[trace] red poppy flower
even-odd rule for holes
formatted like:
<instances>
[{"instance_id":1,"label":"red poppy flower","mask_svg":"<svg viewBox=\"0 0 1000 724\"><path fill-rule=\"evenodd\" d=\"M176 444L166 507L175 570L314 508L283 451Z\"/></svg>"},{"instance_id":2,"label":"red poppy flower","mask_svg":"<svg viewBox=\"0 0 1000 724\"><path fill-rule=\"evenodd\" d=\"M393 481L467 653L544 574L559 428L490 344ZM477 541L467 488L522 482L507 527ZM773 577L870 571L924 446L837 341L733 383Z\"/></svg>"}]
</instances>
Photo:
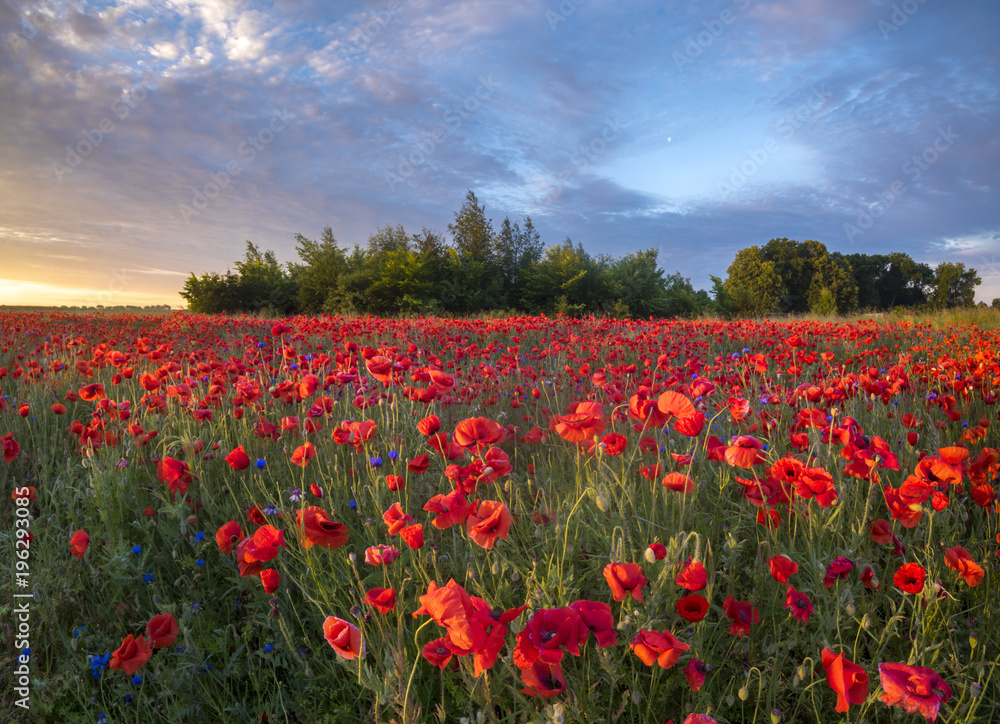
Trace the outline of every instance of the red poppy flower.
<instances>
[{"instance_id":1,"label":"red poppy flower","mask_svg":"<svg viewBox=\"0 0 1000 724\"><path fill-rule=\"evenodd\" d=\"M28 487L16 488L11 492L11 499L16 501L21 498L26 498L32 503L36 498L37 489L33 486L26 486ZM22 492L26 490L26 493Z\"/></svg>"},{"instance_id":2,"label":"red poppy flower","mask_svg":"<svg viewBox=\"0 0 1000 724\"><path fill-rule=\"evenodd\" d=\"M654 562L648 558L649 553L648 552L651 551L655 560L664 560L667 553L665 545L659 542L655 542L650 544L647 550L647 561Z\"/></svg>"},{"instance_id":3,"label":"red poppy flower","mask_svg":"<svg viewBox=\"0 0 1000 724\"><path fill-rule=\"evenodd\" d=\"M367 591L366 596L366 601L381 613L384 614L394 611L396 601L397 593L394 589L390 588L375 587Z\"/></svg>"},{"instance_id":4,"label":"red poppy flower","mask_svg":"<svg viewBox=\"0 0 1000 724\"><path fill-rule=\"evenodd\" d=\"M50 408L53 413L57 415L62 415L66 414L66 408L63 404L59 403L53 403Z\"/></svg>"},{"instance_id":5,"label":"red poppy flower","mask_svg":"<svg viewBox=\"0 0 1000 724\"><path fill-rule=\"evenodd\" d=\"M703 686L706 674L712 669L709 665L697 659L691 659L684 670L684 674L692 692L697 692Z\"/></svg>"},{"instance_id":6,"label":"red poppy flower","mask_svg":"<svg viewBox=\"0 0 1000 724\"><path fill-rule=\"evenodd\" d=\"M511 523L511 514L505 505L499 502L486 500L479 503L469 514L465 521L469 536L475 543L488 550L492 550L497 539L507 539Z\"/></svg>"},{"instance_id":7,"label":"red poppy flower","mask_svg":"<svg viewBox=\"0 0 1000 724\"><path fill-rule=\"evenodd\" d=\"M629 645L633 652L642 660L645 665L650 666L655 662L663 669L668 669L677 663L681 654L691 647L677 639L669 630L665 629L661 632L651 631L640 629Z\"/></svg>"},{"instance_id":8,"label":"red poppy flower","mask_svg":"<svg viewBox=\"0 0 1000 724\"><path fill-rule=\"evenodd\" d=\"M439 431L441 426L440 418L436 415L431 415L424 418L418 422L417 427L418 431L425 436L429 436Z\"/></svg>"},{"instance_id":9,"label":"red poppy flower","mask_svg":"<svg viewBox=\"0 0 1000 724\"><path fill-rule=\"evenodd\" d=\"M400 536L410 549L418 549L422 547L424 543L424 536L422 524L414 524L403 528L400 532Z\"/></svg>"},{"instance_id":10,"label":"red poppy flower","mask_svg":"<svg viewBox=\"0 0 1000 724\"><path fill-rule=\"evenodd\" d=\"M702 431L706 421L704 414L700 412L695 412L694 414L680 418L675 423L673 429L680 434L689 437L697 437Z\"/></svg>"},{"instance_id":11,"label":"red poppy flower","mask_svg":"<svg viewBox=\"0 0 1000 724\"><path fill-rule=\"evenodd\" d=\"M89 545L90 538L86 531L81 529L73 533L70 542L70 551L73 556L82 559Z\"/></svg>"},{"instance_id":12,"label":"red poppy flower","mask_svg":"<svg viewBox=\"0 0 1000 724\"><path fill-rule=\"evenodd\" d=\"M420 607L412 616L429 615L439 625L447 629L449 642L463 651L473 651L482 648L486 643L488 636L484 623L477 614L473 600L461 585L450 579L446 586L440 587L432 580L428 586L427 592L419 597Z\"/></svg>"},{"instance_id":13,"label":"red poppy flower","mask_svg":"<svg viewBox=\"0 0 1000 724\"><path fill-rule=\"evenodd\" d=\"M366 564L377 566L388 565L398 558L400 554L399 550L390 545L379 544L379 545L366 548L365 559Z\"/></svg>"},{"instance_id":14,"label":"red poppy flower","mask_svg":"<svg viewBox=\"0 0 1000 724\"><path fill-rule=\"evenodd\" d=\"M850 704L862 704L867 699L869 686L867 673L860 667L846 659L843 654L836 654L828 648L823 648L821 658L826 674L828 683L837 695L837 704L834 710L839 713L847 712Z\"/></svg>"},{"instance_id":15,"label":"red poppy flower","mask_svg":"<svg viewBox=\"0 0 1000 724\"><path fill-rule=\"evenodd\" d=\"M448 640L445 636L429 642L422 648L422 655L425 660L443 670L451 660L454 654L448 644Z\"/></svg>"},{"instance_id":16,"label":"red poppy flower","mask_svg":"<svg viewBox=\"0 0 1000 724\"><path fill-rule=\"evenodd\" d=\"M627 438L621 434L615 433L607 433L602 436L601 442L604 446L604 453L609 456L617 456L623 453L627 445Z\"/></svg>"},{"instance_id":17,"label":"red poppy flower","mask_svg":"<svg viewBox=\"0 0 1000 724\"><path fill-rule=\"evenodd\" d=\"M235 520L232 520L227 523L223 523L215 533L215 541L221 551L227 556L234 551L232 546L244 539L243 530Z\"/></svg>"},{"instance_id":18,"label":"red poppy flower","mask_svg":"<svg viewBox=\"0 0 1000 724\"><path fill-rule=\"evenodd\" d=\"M360 630L352 624L334 616L330 616L325 619L323 626L324 636L337 655L347 660L351 660L363 656L366 651L362 641Z\"/></svg>"},{"instance_id":19,"label":"red poppy flower","mask_svg":"<svg viewBox=\"0 0 1000 724\"><path fill-rule=\"evenodd\" d=\"M521 670L521 681L525 686L520 690L524 695L548 699L556 696L566 691L566 685L560 663L546 663L539 659L528 667Z\"/></svg>"},{"instance_id":20,"label":"red poppy flower","mask_svg":"<svg viewBox=\"0 0 1000 724\"><path fill-rule=\"evenodd\" d=\"M405 489L405 477L398 475L390 474L386 476L387 487L392 491L401 491Z\"/></svg>"},{"instance_id":21,"label":"red poppy flower","mask_svg":"<svg viewBox=\"0 0 1000 724\"><path fill-rule=\"evenodd\" d=\"M808 623L809 617L814 611L813 607L809 598L804 594L797 591L793 586L789 585L786 590L785 605L783 607L791 612L792 617L805 623Z\"/></svg>"},{"instance_id":22,"label":"red poppy flower","mask_svg":"<svg viewBox=\"0 0 1000 724\"><path fill-rule=\"evenodd\" d=\"M854 565L852 561L842 556L838 556L828 565L824 579L823 585L828 588L832 587L837 580L846 579Z\"/></svg>"},{"instance_id":23,"label":"red poppy flower","mask_svg":"<svg viewBox=\"0 0 1000 724\"><path fill-rule=\"evenodd\" d=\"M696 592L702 590L707 584L707 573L701 561L694 561L689 557L685 562L681 570L675 578L675 584L689 591Z\"/></svg>"},{"instance_id":24,"label":"red poppy flower","mask_svg":"<svg viewBox=\"0 0 1000 724\"><path fill-rule=\"evenodd\" d=\"M576 600L568 606L579 615L581 620L591 634L593 632L599 649L617 645L617 632L614 625L614 620L610 605L606 603L587 600Z\"/></svg>"},{"instance_id":25,"label":"red poppy flower","mask_svg":"<svg viewBox=\"0 0 1000 724\"><path fill-rule=\"evenodd\" d=\"M248 560L246 556L250 540L249 538L245 538L236 545L236 557L241 577L248 577L257 576L264 567L262 562Z\"/></svg>"},{"instance_id":26,"label":"red poppy flower","mask_svg":"<svg viewBox=\"0 0 1000 724\"><path fill-rule=\"evenodd\" d=\"M174 643L176 636L179 632L178 624L172 614L168 613L162 613L151 618L146 627L145 632L153 649L169 647Z\"/></svg>"},{"instance_id":27,"label":"red poppy flower","mask_svg":"<svg viewBox=\"0 0 1000 724\"><path fill-rule=\"evenodd\" d=\"M747 601L738 601L731 595L728 596L723 605L723 609L726 615L732 622L729 630L730 634L739 637L749 635L752 623L756 623L760 621L758 610Z\"/></svg>"},{"instance_id":28,"label":"red poppy flower","mask_svg":"<svg viewBox=\"0 0 1000 724\"><path fill-rule=\"evenodd\" d=\"M228 454L225 458L226 462L235 470L245 470L251 463L249 456L245 451L242 445L239 445Z\"/></svg>"},{"instance_id":29,"label":"red poppy flower","mask_svg":"<svg viewBox=\"0 0 1000 724\"><path fill-rule=\"evenodd\" d=\"M112 653L109 668L123 671L126 675L131 676L144 665L152 654L152 649L143 637L135 638L130 633L123 641L119 648Z\"/></svg>"},{"instance_id":30,"label":"red poppy flower","mask_svg":"<svg viewBox=\"0 0 1000 724\"><path fill-rule=\"evenodd\" d=\"M159 480L165 484L172 494L176 495L178 492L182 495L186 494L189 484L193 481L194 477L189 470L187 463L166 456L157 463L157 472Z\"/></svg>"},{"instance_id":31,"label":"red poppy flower","mask_svg":"<svg viewBox=\"0 0 1000 724\"><path fill-rule=\"evenodd\" d=\"M642 603L642 589L648 582L643 573L641 566L635 563L609 563L603 570L604 576L613 594L613 599L617 602L624 600L628 594L638 601Z\"/></svg>"},{"instance_id":32,"label":"red poppy flower","mask_svg":"<svg viewBox=\"0 0 1000 724\"><path fill-rule=\"evenodd\" d=\"M342 523L331 521L328 512L316 506L309 506L296 512L296 521L303 547L307 549L315 545L328 548L332 550L341 546L348 541L348 528Z\"/></svg>"},{"instance_id":33,"label":"red poppy flower","mask_svg":"<svg viewBox=\"0 0 1000 724\"><path fill-rule=\"evenodd\" d=\"M923 589L926 577L926 572L924 568L916 563L906 563L899 568L893 578L894 585L905 593L914 594L919 594Z\"/></svg>"},{"instance_id":34,"label":"red poppy flower","mask_svg":"<svg viewBox=\"0 0 1000 724\"><path fill-rule=\"evenodd\" d=\"M945 550L945 564L950 569L959 572L970 587L976 587L983 579L985 574L983 569L963 547L957 546L956 547Z\"/></svg>"},{"instance_id":35,"label":"red poppy flower","mask_svg":"<svg viewBox=\"0 0 1000 724\"><path fill-rule=\"evenodd\" d=\"M490 446L502 443L506 438L506 430L496 422L482 417L470 418L460 421L456 426L453 437L453 442L457 445L473 452L478 452Z\"/></svg>"},{"instance_id":36,"label":"red poppy flower","mask_svg":"<svg viewBox=\"0 0 1000 724\"><path fill-rule=\"evenodd\" d=\"M890 524L884 519L877 519L871 523L870 530L871 540L876 543L884 545L890 543L892 539L892 534Z\"/></svg>"},{"instance_id":37,"label":"red poppy flower","mask_svg":"<svg viewBox=\"0 0 1000 724\"><path fill-rule=\"evenodd\" d=\"M564 655L564 650L574 656L580 656L579 646L589 634L589 629L577 612L568 606L554 609L540 609L532 617L524 629L517 636L517 645L513 653L513 661L520 669L529 668L537 659L550 664L560 663Z\"/></svg>"},{"instance_id":38,"label":"red poppy flower","mask_svg":"<svg viewBox=\"0 0 1000 724\"><path fill-rule=\"evenodd\" d=\"M688 476L678 472L671 472L666 475L662 481L663 488L683 493L690 493L694 491L695 487L694 481Z\"/></svg>"},{"instance_id":39,"label":"red poppy flower","mask_svg":"<svg viewBox=\"0 0 1000 724\"><path fill-rule=\"evenodd\" d=\"M701 595L696 593L692 593L681 598L675 605L676 610L679 616L690 622L695 623L701 621L707 613L710 607L709 601Z\"/></svg>"},{"instance_id":40,"label":"red poppy flower","mask_svg":"<svg viewBox=\"0 0 1000 724\"><path fill-rule=\"evenodd\" d=\"M879 590L881 586L873 568L870 566L865 566L863 569L860 577L863 585L870 590Z\"/></svg>"},{"instance_id":41,"label":"red poppy flower","mask_svg":"<svg viewBox=\"0 0 1000 724\"><path fill-rule=\"evenodd\" d=\"M948 684L932 669L900 663L883 663L878 666L881 686L884 691L880 698L885 704L902 708L909 714L920 713L927 722L935 722L942 704L950 700L952 693Z\"/></svg>"},{"instance_id":42,"label":"red poppy flower","mask_svg":"<svg viewBox=\"0 0 1000 724\"><path fill-rule=\"evenodd\" d=\"M779 554L767 559L771 574L774 579L780 583L787 583L789 577L798 572L799 568L798 564L787 556Z\"/></svg>"},{"instance_id":43,"label":"red poppy flower","mask_svg":"<svg viewBox=\"0 0 1000 724\"><path fill-rule=\"evenodd\" d=\"M694 415L696 410L693 404L689 398L682 394L674 391L664 391L657 399L656 407L660 414L664 416L664 421L669 420L670 416L680 419Z\"/></svg>"},{"instance_id":44,"label":"red poppy flower","mask_svg":"<svg viewBox=\"0 0 1000 724\"><path fill-rule=\"evenodd\" d=\"M99 383L93 383L78 389L79 398L87 402L91 402L99 400L104 397L106 393L103 384Z\"/></svg>"},{"instance_id":45,"label":"red poppy flower","mask_svg":"<svg viewBox=\"0 0 1000 724\"><path fill-rule=\"evenodd\" d=\"M408 462L407 467L407 471L417 474L422 474L428 469L430 462L428 455L418 455Z\"/></svg>"},{"instance_id":46,"label":"red poppy flower","mask_svg":"<svg viewBox=\"0 0 1000 724\"><path fill-rule=\"evenodd\" d=\"M275 569L266 569L259 572L265 593L270 594L276 591L280 584L281 576Z\"/></svg>"},{"instance_id":47,"label":"red poppy flower","mask_svg":"<svg viewBox=\"0 0 1000 724\"><path fill-rule=\"evenodd\" d=\"M413 522L413 518L404 512L398 502L394 502L381 517L388 527L388 534L391 536L398 534L404 527Z\"/></svg>"},{"instance_id":48,"label":"red poppy flower","mask_svg":"<svg viewBox=\"0 0 1000 724\"><path fill-rule=\"evenodd\" d=\"M748 468L764 463L765 459L762 450L763 442L751 436L738 436L725 451L725 460L730 466Z\"/></svg>"},{"instance_id":49,"label":"red poppy flower","mask_svg":"<svg viewBox=\"0 0 1000 724\"><path fill-rule=\"evenodd\" d=\"M307 466L310 459L316 456L317 452L314 443L306 442L295 449L291 458L291 463L304 468Z\"/></svg>"},{"instance_id":50,"label":"red poppy flower","mask_svg":"<svg viewBox=\"0 0 1000 724\"><path fill-rule=\"evenodd\" d=\"M284 531L275 528L268 523L257 530L251 538L246 539L246 545L244 559L249 563L270 561L277 556L279 547L285 546L283 539Z\"/></svg>"},{"instance_id":51,"label":"red poppy flower","mask_svg":"<svg viewBox=\"0 0 1000 724\"><path fill-rule=\"evenodd\" d=\"M438 514L431 522L434 527L442 530L456 524L464 524L472 509L472 504L468 502L460 490L455 490L446 495L438 494L433 497L423 506L423 510Z\"/></svg>"},{"instance_id":52,"label":"red poppy flower","mask_svg":"<svg viewBox=\"0 0 1000 724\"><path fill-rule=\"evenodd\" d=\"M603 408L599 403L592 401L585 401L572 403L567 414L553 416L551 421L554 429L561 437L571 443L577 443L591 440L602 432L605 427Z\"/></svg>"},{"instance_id":53,"label":"red poppy flower","mask_svg":"<svg viewBox=\"0 0 1000 724\"><path fill-rule=\"evenodd\" d=\"M247 520L255 525L262 525L266 522L266 518L257 506L253 506L247 510L246 514Z\"/></svg>"}]
</instances>

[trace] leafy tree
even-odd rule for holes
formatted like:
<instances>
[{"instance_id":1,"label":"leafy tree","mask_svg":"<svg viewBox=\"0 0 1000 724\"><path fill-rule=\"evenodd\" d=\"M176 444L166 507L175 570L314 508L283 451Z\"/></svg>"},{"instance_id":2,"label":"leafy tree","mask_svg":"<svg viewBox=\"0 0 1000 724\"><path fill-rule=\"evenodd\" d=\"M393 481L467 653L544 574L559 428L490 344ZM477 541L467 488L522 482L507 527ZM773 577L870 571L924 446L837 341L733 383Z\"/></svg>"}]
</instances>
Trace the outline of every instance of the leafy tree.
<instances>
[{"instance_id":1,"label":"leafy tree","mask_svg":"<svg viewBox=\"0 0 1000 724\"><path fill-rule=\"evenodd\" d=\"M530 269L525 280L525 295L521 302L527 310L533 312L561 312L574 317L596 309L602 298L605 268L587 254L580 243L575 246L568 237L563 244L550 246L546 250L544 258Z\"/></svg>"},{"instance_id":2,"label":"leafy tree","mask_svg":"<svg viewBox=\"0 0 1000 724\"><path fill-rule=\"evenodd\" d=\"M724 285L732 313L738 316L750 316L769 313L778 310L781 300L787 297L788 291L774 261L767 260L762 249L756 245L737 251L734 261L727 270L728 276Z\"/></svg>"},{"instance_id":3,"label":"leafy tree","mask_svg":"<svg viewBox=\"0 0 1000 724\"><path fill-rule=\"evenodd\" d=\"M982 283L975 269L971 268L966 270L964 263L943 262L936 267L935 274L935 287L933 299L933 305L937 308L971 307L975 305L975 287Z\"/></svg>"},{"instance_id":4,"label":"leafy tree","mask_svg":"<svg viewBox=\"0 0 1000 724\"><path fill-rule=\"evenodd\" d=\"M524 280L526 271L540 260L544 252L544 246L529 216L525 218L523 230L517 223L512 224L506 216L495 239L498 262L503 279L503 293L508 304L513 303L522 296Z\"/></svg>"},{"instance_id":5,"label":"leafy tree","mask_svg":"<svg viewBox=\"0 0 1000 724\"><path fill-rule=\"evenodd\" d=\"M309 314L321 313L329 297L336 292L340 276L347 271L347 260L343 251L337 244L330 226L326 226L318 243L299 234L295 235L297 251L302 264L291 265L291 273L298 285L298 311Z\"/></svg>"},{"instance_id":6,"label":"leafy tree","mask_svg":"<svg viewBox=\"0 0 1000 724\"><path fill-rule=\"evenodd\" d=\"M991 303L992 308L1000 310L1000 297L996 298L994 298Z\"/></svg>"},{"instance_id":7,"label":"leafy tree","mask_svg":"<svg viewBox=\"0 0 1000 724\"><path fill-rule=\"evenodd\" d=\"M828 314L844 313L856 310L858 303L858 288L850 263L845 256L839 253L818 255L813 261L813 274L807 294L807 299L810 309L815 311L817 307L829 309L831 305L824 297L824 292L830 294L833 299L832 309L819 313Z\"/></svg>"}]
</instances>

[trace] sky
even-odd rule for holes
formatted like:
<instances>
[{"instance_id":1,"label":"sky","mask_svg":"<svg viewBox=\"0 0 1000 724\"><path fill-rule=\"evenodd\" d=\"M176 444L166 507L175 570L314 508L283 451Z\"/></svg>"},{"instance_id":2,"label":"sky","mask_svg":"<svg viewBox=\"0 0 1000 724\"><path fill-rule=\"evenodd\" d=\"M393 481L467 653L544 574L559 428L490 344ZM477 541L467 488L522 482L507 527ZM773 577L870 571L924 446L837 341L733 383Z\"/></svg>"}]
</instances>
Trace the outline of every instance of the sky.
<instances>
[{"instance_id":1,"label":"sky","mask_svg":"<svg viewBox=\"0 0 1000 724\"><path fill-rule=\"evenodd\" d=\"M178 293L188 275L231 269L249 240L295 262L295 233L317 240L327 224L346 249L388 224L445 232L471 188L495 225L530 216L546 245L570 238L594 255L657 249L660 267L708 289L711 275L724 276L738 250L776 238L814 239L843 254L902 251L925 263L961 262L979 271L978 301L1000 296L1000 45L1000 4L992 0L830 0L661 2L564 0L309 2L302 0L112 0L71 2L0 0L0 304L91 305L184 304Z\"/></svg>"}]
</instances>

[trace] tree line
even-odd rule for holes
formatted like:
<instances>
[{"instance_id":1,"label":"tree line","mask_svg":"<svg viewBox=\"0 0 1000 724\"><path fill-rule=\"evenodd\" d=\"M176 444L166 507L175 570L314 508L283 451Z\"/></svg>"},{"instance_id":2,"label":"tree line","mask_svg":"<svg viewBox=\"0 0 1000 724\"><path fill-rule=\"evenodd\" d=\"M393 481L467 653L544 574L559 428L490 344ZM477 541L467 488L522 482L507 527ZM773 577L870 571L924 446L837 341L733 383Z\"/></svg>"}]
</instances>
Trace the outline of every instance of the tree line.
<instances>
[{"instance_id":1,"label":"tree line","mask_svg":"<svg viewBox=\"0 0 1000 724\"><path fill-rule=\"evenodd\" d=\"M619 256L593 255L567 237L561 244L544 245L529 216L519 223L506 218L496 230L471 189L448 229L451 240L430 229L409 235L401 225L382 227L370 235L365 246L342 249L328 225L317 241L295 234L298 261L282 265L272 250L262 251L248 240L244 257L225 273L191 274L180 293L192 313L329 314L472 314L509 311L568 315L603 314L618 317L669 317L713 313L731 316L754 316L778 312L848 313L860 309L883 310L898 307L971 307L979 275L962 264L942 263L935 270L903 253L880 255L830 253L821 242L779 239L738 251L725 279L712 276L712 291L697 290L678 272L667 274L658 267L655 248Z\"/></svg>"}]
</instances>

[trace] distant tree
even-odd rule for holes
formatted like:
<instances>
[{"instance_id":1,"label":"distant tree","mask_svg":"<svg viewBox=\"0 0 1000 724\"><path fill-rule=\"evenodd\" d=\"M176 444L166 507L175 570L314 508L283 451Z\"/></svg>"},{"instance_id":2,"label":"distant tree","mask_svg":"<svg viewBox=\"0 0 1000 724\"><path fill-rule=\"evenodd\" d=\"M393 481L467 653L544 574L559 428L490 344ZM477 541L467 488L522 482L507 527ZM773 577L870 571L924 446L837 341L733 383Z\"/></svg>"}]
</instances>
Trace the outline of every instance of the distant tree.
<instances>
[{"instance_id":1,"label":"distant tree","mask_svg":"<svg viewBox=\"0 0 1000 724\"><path fill-rule=\"evenodd\" d=\"M992 308L1000 310L1000 297L996 298L994 298L991 303Z\"/></svg>"},{"instance_id":2,"label":"distant tree","mask_svg":"<svg viewBox=\"0 0 1000 724\"><path fill-rule=\"evenodd\" d=\"M935 269L933 305L937 308L971 307L975 305L975 287L981 284L981 280L974 268L966 269L964 263L943 262Z\"/></svg>"},{"instance_id":3,"label":"distant tree","mask_svg":"<svg viewBox=\"0 0 1000 724\"><path fill-rule=\"evenodd\" d=\"M477 196L469 189L463 206L455 215L455 221L448 226L455 254L451 264L451 287L443 292L452 311L467 313L505 307L508 301L504 298L504 281L498 257L496 241L491 220L486 217L485 208L479 205Z\"/></svg>"},{"instance_id":4,"label":"distant tree","mask_svg":"<svg viewBox=\"0 0 1000 724\"><path fill-rule=\"evenodd\" d=\"M581 244L576 245L567 237L563 244L550 246L546 250L544 258L530 269L525 280L525 292L522 303L529 312L561 312L571 316L578 316L597 309L602 297L605 281L605 267L592 258L583 248Z\"/></svg>"},{"instance_id":5,"label":"distant tree","mask_svg":"<svg viewBox=\"0 0 1000 724\"><path fill-rule=\"evenodd\" d=\"M851 265L845 256L839 253L815 256L812 265L812 277L807 294L807 300L810 309L814 311L818 308L827 310L819 313L826 314L847 313L856 309L858 305L858 288ZM832 310L828 299L824 298L825 294L831 295L833 300Z\"/></svg>"},{"instance_id":6,"label":"distant tree","mask_svg":"<svg viewBox=\"0 0 1000 724\"><path fill-rule=\"evenodd\" d=\"M724 285L732 314L739 316L752 316L777 311L788 293L775 262L766 260L763 250L756 245L737 251L735 259L727 271L728 276Z\"/></svg>"},{"instance_id":7,"label":"distant tree","mask_svg":"<svg viewBox=\"0 0 1000 724\"><path fill-rule=\"evenodd\" d=\"M298 286L298 309L301 313L314 314L322 312L330 295L336 293L340 276L347 272L347 259L342 249L338 246L330 226L326 226L319 241L313 241L299 234L295 234L297 252L302 263L291 265L291 274Z\"/></svg>"}]
</instances>

